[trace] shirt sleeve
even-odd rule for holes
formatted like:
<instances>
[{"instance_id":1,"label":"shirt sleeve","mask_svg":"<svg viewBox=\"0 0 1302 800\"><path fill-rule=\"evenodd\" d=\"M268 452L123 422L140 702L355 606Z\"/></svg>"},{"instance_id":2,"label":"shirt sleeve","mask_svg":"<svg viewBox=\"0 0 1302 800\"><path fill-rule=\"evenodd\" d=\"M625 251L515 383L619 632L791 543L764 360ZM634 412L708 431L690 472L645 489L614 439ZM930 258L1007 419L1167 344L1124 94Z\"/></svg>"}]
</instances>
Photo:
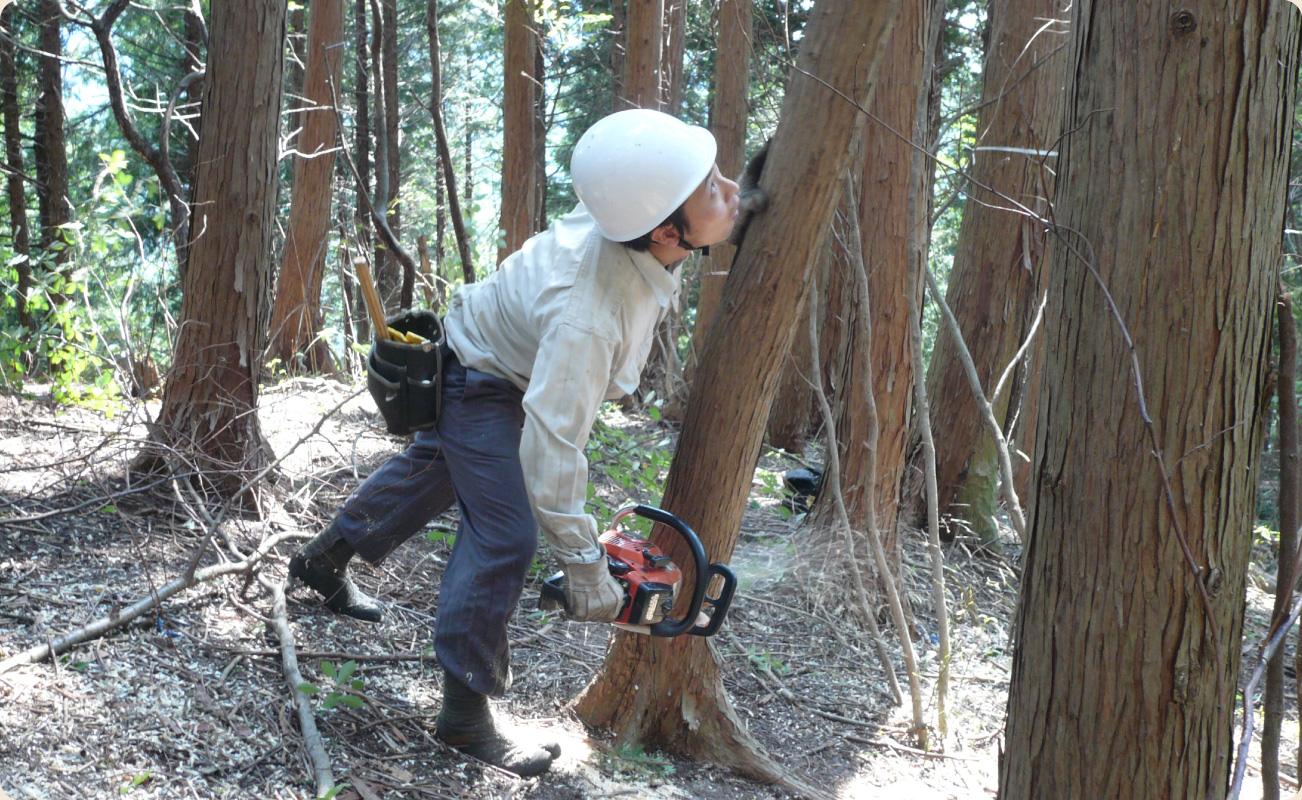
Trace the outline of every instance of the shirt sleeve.
<instances>
[{"instance_id":1,"label":"shirt sleeve","mask_svg":"<svg viewBox=\"0 0 1302 800\"><path fill-rule=\"evenodd\" d=\"M615 346L599 333L562 322L547 332L540 343L529 385L522 402L525 415L520 451L525 483L537 522L557 557L564 563L591 563L603 557L596 520L584 511L588 484L588 464L584 449L609 382Z\"/></svg>"}]
</instances>

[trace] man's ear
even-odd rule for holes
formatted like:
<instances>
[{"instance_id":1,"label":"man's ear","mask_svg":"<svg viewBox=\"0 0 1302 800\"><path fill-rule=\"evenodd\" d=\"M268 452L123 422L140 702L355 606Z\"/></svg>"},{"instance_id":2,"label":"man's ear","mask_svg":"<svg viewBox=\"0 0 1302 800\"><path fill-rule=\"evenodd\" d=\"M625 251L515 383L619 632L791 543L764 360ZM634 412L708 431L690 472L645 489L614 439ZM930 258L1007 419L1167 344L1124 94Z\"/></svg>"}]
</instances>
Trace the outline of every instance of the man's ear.
<instances>
[{"instance_id":1,"label":"man's ear","mask_svg":"<svg viewBox=\"0 0 1302 800\"><path fill-rule=\"evenodd\" d=\"M656 243L665 246L679 246L680 238L679 232L672 223L664 223L651 231L650 236L651 240Z\"/></svg>"}]
</instances>

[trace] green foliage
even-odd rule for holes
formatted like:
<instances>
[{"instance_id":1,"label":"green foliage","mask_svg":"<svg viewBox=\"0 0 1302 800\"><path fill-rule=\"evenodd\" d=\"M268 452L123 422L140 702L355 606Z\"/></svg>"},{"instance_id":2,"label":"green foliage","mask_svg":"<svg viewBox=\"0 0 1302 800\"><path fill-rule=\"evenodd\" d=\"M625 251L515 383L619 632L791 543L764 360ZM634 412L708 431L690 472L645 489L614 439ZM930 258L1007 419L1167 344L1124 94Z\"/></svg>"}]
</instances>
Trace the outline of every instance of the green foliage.
<instances>
[{"instance_id":1,"label":"green foliage","mask_svg":"<svg viewBox=\"0 0 1302 800\"><path fill-rule=\"evenodd\" d=\"M357 662L350 660L338 666L329 661L323 661L321 667L323 673L331 680L333 685L322 701L322 707L327 710L336 708L339 704L356 710L364 705L362 698L356 695L364 688L363 680L359 677L353 677L357 668ZM316 696L321 694L322 689L308 681L298 684L298 690L304 694Z\"/></svg>"},{"instance_id":2,"label":"green foliage","mask_svg":"<svg viewBox=\"0 0 1302 800\"><path fill-rule=\"evenodd\" d=\"M662 431L654 428L650 435L634 435L613 427L598 417L585 450L590 468L600 471L606 479L624 494L625 498L640 502L655 502L662 496L668 468L672 459L671 439ZM597 492L590 481L587 501L595 516L608 519L619 506L612 508Z\"/></svg>"},{"instance_id":3,"label":"green foliage","mask_svg":"<svg viewBox=\"0 0 1302 800\"><path fill-rule=\"evenodd\" d=\"M120 794L126 795L152 779L152 770L147 770L137 775L125 786L120 789Z\"/></svg>"}]
</instances>

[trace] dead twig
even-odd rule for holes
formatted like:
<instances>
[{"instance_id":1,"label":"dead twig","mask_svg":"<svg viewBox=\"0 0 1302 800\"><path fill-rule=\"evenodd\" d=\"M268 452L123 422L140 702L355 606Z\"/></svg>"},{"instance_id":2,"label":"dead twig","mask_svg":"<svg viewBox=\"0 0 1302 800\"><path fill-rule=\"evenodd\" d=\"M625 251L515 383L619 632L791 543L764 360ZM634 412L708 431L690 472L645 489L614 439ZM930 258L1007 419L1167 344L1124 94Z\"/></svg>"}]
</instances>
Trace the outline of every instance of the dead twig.
<instances>
[{"instance_id":1,"label":"dead twig","mask_svg":"<svg viewBox=\"0 0 1302 800\"><path fill-rule=\"evenodd\" d=\"M317 730L308 695L299 688L305 683L299 671L292 633L287 622L286 602L284 583L269 580L260 575L257 580L273 595L273 605L270 627L279 639L285 677L295 701L305 748L313 767L317 797L325 796L335 785L329 757Z\"/></svg>"},{"instance_id":2,"label":"dead twig","mask_svg":"<svg viewBox=\"0 0 1302 800\"><path fill-rule=\"evenodd\" d=\"M881 664L889 682L897 705L902 703L903 697L872 608L858 563L853 535L843 498L840 480L840 468L834 417L822 387L816 314L809 314L809 335L811 339L811 375L814 393L820 409L829 443L826 452L825 490L831 493L837 515L847 547L847 564L853 580L859 610L867 625ZM899 633L909 679L910 692L913 704L915 725L923 726L920 688L917 677L916 662L898 594L878 538L870 534L869 539L874 548L882 584L886 587L892 614ZM817 308L818 288L816 279L809 288L811 308ZM870 497L875 490L871 484L868 493ZM876 448L869 447L870 459Z\"/></svg>"},{"instance_id":3,"label":"dead twig","mask_svg":"<svg viewBox=\"0 0 1302 800\"><path fill-rule=\"evenodd\" d=\"M19 666L34 663L62 653L76 645L99 637L110 631L123 626L156 608L172 596L201 582L224 575L249 571L255 567L276 544L293 537L293 535L280 535L266 540L261 547L245 561L219 564L197 571L192 575L180 577L161 587L156 592L115 614L100 618L76 630L54 638L48 642L14 655L0 663L0 675Z\"/></svg>"}]
</instances>

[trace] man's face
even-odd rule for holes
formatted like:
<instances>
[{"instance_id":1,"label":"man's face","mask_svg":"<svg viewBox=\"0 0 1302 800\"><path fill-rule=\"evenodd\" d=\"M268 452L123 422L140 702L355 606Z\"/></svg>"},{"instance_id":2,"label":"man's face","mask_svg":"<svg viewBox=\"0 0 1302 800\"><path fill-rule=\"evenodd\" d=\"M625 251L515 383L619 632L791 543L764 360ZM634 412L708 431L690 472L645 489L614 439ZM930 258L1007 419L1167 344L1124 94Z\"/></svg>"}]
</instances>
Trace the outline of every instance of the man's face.
<instances>
[{"instance_id":1,"label":"man's face","mask_svg":"<svg viewBox=\"0 0 1302 800\"><path fill-rule=\"evenodd\" d=\"M727 239L731 232L738 214L739 200L739 189L738 184L722 176L716 164L707 178L684 203L684 210L687 220L687 238L692 246L703 247L719 243Z\"/></svg>"}]
</instances>

